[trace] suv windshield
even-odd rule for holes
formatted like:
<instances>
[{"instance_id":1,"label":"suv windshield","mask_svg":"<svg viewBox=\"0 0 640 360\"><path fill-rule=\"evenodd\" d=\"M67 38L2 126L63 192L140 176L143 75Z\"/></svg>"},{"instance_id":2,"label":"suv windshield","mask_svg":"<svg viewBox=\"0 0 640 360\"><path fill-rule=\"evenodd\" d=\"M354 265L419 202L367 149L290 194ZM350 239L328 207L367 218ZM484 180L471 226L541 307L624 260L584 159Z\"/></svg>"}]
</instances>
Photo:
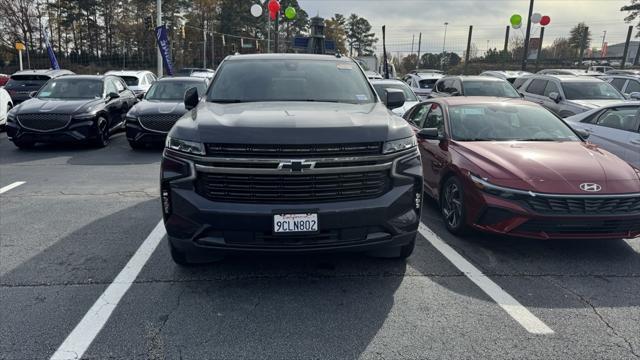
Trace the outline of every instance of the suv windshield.
<instances>
[{"instance_id":1,"label":"suv windshield","mask_svg":"<svg viewBox=\"0 0 640 360\"><path fill-rule=\"evenodd\" d=\"M510 83L503 81L463 81L464 91L464 96L486 96L495 97L516 98L520 98L519 94Z\"/></svg>"},{"instance_id":2,"label":"suv windshield","mask_svg":"<svg viewBox=\"0 0 640 360\"><path fill-rule=\"evenodd\" d=\"M579 141L578 136L565 124L546 109L533 106L516 104L474 104L449 106L450 126L452 138L459 141L514 141L518 140L527 141Z\"/></svg>"},{"instance_id":3,"label":"suv windshield","mask_svg":"<svg viewBox=\"0 0 640 360\"><path fill-rule=\"evenodd\" d=\"M49 81L37 94L37 98L42 99L87 99L102 98L103 88L102 80L96 79L61 78Z\"/></svg>"},{"instance_id":4,"label":"suv windshield","mask_svg":"<svg viewBox=\"0 0 640 360\"><path fill-rule=\"evenodd\" d=\"M203 95L206 91L206 86L204 81L186 81L182 82L178 81L162 81L154 83L146 94L145 99L148 100L170 100L181 101L184 99L184 95L187 90L193 87L197 88L199 94Z\"/></svg>"},{"instance_id":5,"label":"suv windshield","mask_svg":"<svg viewBox=\"0 0 640 360\"><path fill-rule=\"evenodd\" d=\"M23 85L31 87L35 87L35 86L39 87L45 84L51 77L44 75L13 75L7 83L6 86L8 88L15 87Z\"/></svg>"},{"instance_id":6,"label":"suv windshield","mask_svg":"<svg viewBox=\"0 0 640 360\"><path fill-rule=\"evenodd\" d=\"M562 82L562 85L566 99L571 100L597 100L601 99L605 100L607 99L626 100L612 85L603 81L599 81L597 82Z\"/></svg>"},{"instance_id":7,"label":"suv windshield","mask_svg":"<svg viewBox=\"0 0 640 360\"><path fill-rule=\"evenodd\" d=\"M381 98L384 94L385 89L395 89L402 90L404 93L406 102L414 102L419 101L411 89L407 85L401 84L392 84L374 83L373 85L375 90Z\"/></svg>"},{"instance_id":8,"label":"suv windshield","mask_svg":"<svg viewBox=\"0 0 640 360\"><path fill-rule=\"evenodd\" d=\"M273 101L306 101L352 103L374 103L376 98L371 89L367 80L356 64L344 61L332 60L311 60L303 59L287 60L243 59L226 61L220 68L208 95L208 101L215 102L250 102Z\"/></svg>"},{"instance_id":9,"label":"suv windshield","mask_svg":"<svg viewBox=\"0 0 640 360\"><path fill-rule=\"evenodd\" d=\"M435 84L436 83L438 79L424 79L419 81L419 87L422 89L433 89Z\"/></svg>"},{"instance_id":10,"label":"suv windshield","mask_svg":"<svg viewBox=\"0 0 640 360\"><path fill-rule=\"evenodd\" d=\"M128 87L129 86L137 86L139 82L139 81L138 77L132 76L118 76L123 80L124 80Z\"/></svg>"}]
</instances>

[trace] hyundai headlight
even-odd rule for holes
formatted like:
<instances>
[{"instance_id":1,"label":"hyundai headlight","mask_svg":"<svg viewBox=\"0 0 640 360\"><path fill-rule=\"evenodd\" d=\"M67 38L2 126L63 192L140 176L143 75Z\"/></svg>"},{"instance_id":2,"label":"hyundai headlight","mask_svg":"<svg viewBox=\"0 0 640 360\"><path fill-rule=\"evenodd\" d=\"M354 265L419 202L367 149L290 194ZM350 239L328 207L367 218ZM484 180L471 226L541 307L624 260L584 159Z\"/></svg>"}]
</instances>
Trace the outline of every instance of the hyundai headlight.
<instances>
[{"instance_id":1,"label":"hyundai headlight","mask_svg":"<svg viewBox=\"0 0 640 360\"><path fill-rule=\"evenodd\" d=\"M417 142L415 136L411 136L411 137L390 141L385 142L383 146L383 154L388 154L397 152L412 148L417 146Z\"/></svg>"},{"instance_id":2,"label":"hyundai headlight","mask_svg":"<svg viewBox=\"0 0 640 360\"><path fill-rule=\"evenodd\" d=\"M198 155L205 155L204 143L190 141L178 139L167 136L165 146L170 149L182 152L187 153Z\"/></svg>"},{"instance_id":3,"label":"hyundai headlight","mask_svg":"<svg viewBox=\"0 0 640 360\"><path fill-rule=\"evenodd\" d=\"M487 178L482 178L471 173L469 173L471 180L478 189L484 192L497 196L508 199L515 199L520 198L523 196L535 196L534 192L522 190L509 188L496 185L489 182Z\"/></svg>"}]
</instances>

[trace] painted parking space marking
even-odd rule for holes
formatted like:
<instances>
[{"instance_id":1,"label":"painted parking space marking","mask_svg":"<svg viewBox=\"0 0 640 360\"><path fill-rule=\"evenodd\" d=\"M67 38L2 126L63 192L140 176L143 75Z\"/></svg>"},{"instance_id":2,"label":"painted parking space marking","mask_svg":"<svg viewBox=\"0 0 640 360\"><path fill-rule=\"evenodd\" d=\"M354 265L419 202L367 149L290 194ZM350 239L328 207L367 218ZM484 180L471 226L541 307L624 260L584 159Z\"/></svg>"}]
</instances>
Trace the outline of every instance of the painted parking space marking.
<instances>
[{"instance_id":1,"label":"painted parking space marking","mask_svg":"<svg viewBox=\"0 0 640 360\"><path fill-rule=\"evenodd\" d=\"M18 181L3 187L1 188L0 189L0 194L2 194L17 187L22 185L26 183L25 181Z\"/></svg>"},{"instance_id":2,"label":"painted parking space marking","mask_svg":"<svg viewBox=\"0 0 640 360\"><path fill-rule=\"evenodd\" d=\"M515 299L468 261L447 244L437 235L425 225L421 223L419 229L420 234L456 267L462 272L516 321L530 333L535 334L552 334L555 332L523 306Z\"/></svg>"},{"instance_id":3,"label":"painted parking space marking","mask_svg":"<svg viewBox=\"0 0 640 360\"><path fill-rule=\"evenodd\" d=\"M51 359L80 359L104 326L117 306L120 301L133 283L142 269L166 234L166 231L162 219L155 227L121 271L109 286L101 295L52 356Z\"/></svg>"}]
</instances>

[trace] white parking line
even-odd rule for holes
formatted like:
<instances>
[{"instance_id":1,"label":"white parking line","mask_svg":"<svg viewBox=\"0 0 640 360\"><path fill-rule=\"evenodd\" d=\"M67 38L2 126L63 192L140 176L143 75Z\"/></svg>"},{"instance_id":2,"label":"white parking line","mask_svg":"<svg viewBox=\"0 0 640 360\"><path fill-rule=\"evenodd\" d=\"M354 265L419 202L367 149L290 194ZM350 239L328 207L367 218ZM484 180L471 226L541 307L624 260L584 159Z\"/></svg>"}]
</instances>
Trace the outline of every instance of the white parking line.
<instances>
[{"instance_id":1,"label":"white parking line","mask_svg":"<svg viewBox=\"0 0 640 360\"><path fill-rule=\"evenodd\" d=\"M166 233L163 222L160 221L138 249L129 261L109 286L97 300L52 356L51 359L80 359L106 323L119 302L128 290L165 235Z\"/></svg>"},{"instance_id":2,"label":"white parking line","mask_svg":"<svg viewBox=\"0 0 640 360\"><path fill-rule=\"evenodd\" d=\"M552 334L555 332L529 311L510 295L506 292L447 244L425 225L421 223L419 229L420 234L424 237L444 256L482 290L489 296L516 321L528 331L533 334Z\"/></svg>"},{"instance_id":3,"label":"white parking line","mask_svg":"<svg viewBox=\"0 0 640 360\"><path fill-rule=\"evenodd\" d=\"M10 190L22 185L26 183L25 181L18 181L1 188L0 189L0 194L2 194Z\"/></svg>"}]
</instances>

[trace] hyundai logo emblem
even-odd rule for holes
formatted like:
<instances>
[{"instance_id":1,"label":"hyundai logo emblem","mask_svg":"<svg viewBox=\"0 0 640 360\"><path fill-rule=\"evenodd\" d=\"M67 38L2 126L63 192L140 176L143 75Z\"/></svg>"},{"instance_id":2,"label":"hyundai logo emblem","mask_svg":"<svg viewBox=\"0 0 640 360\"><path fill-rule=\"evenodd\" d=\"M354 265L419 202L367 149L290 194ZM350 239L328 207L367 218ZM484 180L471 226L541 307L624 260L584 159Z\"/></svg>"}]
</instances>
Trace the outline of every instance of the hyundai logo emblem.
<instances>
[{"instance_id":1,"label":"hyundai logo emblem","mask_svg":"<svg viewBox=\"0 0 640 360\"><path fill-rule=\"evenodd\" d=\"M601 185L594 183L583 183L581 184L580 185L580 189L587 192L598 192L602 190L602 189Z\"/></svg>"},{"instance_id":2,"label":"hyundai logo emblem","mask_svg":"<svg viewBox=\"0 0 640 360\"><path fill-rule=\"evenodd\" d=\"M293 160L285 162L280 162L278 166L278 170L290 170L290 172L302 172L307 169L311 169L315 168L316 163L303 160Z\"/></svg>"}]
</instances>

